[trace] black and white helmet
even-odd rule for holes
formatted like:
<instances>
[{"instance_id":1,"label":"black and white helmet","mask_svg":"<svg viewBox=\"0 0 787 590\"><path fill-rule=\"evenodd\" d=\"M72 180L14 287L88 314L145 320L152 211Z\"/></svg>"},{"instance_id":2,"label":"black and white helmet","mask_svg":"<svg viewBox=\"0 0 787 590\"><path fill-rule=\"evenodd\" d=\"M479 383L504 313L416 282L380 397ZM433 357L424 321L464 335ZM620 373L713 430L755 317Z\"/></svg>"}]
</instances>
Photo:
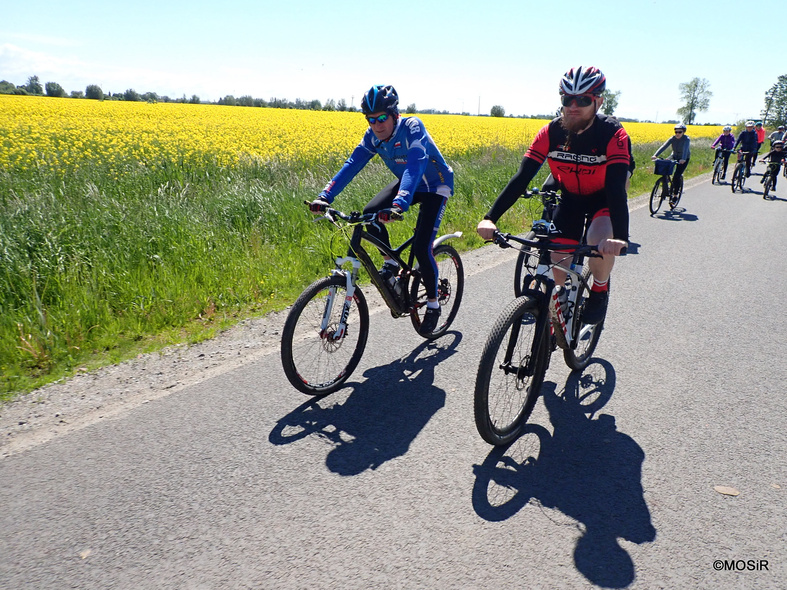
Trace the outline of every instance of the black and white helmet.
<instances>
[{"instance_id":1,"label":"black and white helmet","mask_svg":"<svg viewBox=\"0 0 787 590\"><path fill-rule=\"evenodd\" d=\"M728 125L723 127L723 131L727 132L732 130L731 126Z\"/></svg>"},{"instance_id":2,"label":"black and white helmet","mask_svg":"<svg viewBox=\"0 0 787 590\"><path fill-rule=\"evenodd\" d=\"M601 95L604 91L606 87L606 79L604 75L598 68L590 66L586 67L573 68L564 74L560 82L560 95L577 95L588 94Z\"/></svg>"},{"instance_id":3,"label":"black and white helmet","mask_svg":"<svg viewBox=\"0 0 787 590\"><path fill-rule=\"evenodd\" d=\"M685 124L681 123L679 123L674 126L674 130L679 130L686 131L687 128Z\"/></svg>"},{"instance_id":4,"label":"black and white helmet","mask_svg":"<svg viewBox=\"0 0 787 590\"><path fill-rule=\"evenodd\" d=\"M777 141L774 141L772 146L773 148L780 147L784 147L784 141L780 140L775 140Z\"/></svg>"}]
</instances>

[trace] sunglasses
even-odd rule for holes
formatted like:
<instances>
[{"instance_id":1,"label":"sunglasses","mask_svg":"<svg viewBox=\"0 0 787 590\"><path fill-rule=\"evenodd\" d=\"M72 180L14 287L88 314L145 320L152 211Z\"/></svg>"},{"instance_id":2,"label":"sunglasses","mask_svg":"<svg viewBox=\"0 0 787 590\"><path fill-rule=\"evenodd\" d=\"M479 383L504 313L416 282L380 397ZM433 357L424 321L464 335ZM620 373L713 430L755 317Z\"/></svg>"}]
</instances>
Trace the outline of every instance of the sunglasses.
<instances>
[{"instance_id":1,"label":"sunglasses","mask_svg":"<svg viewBox=\"0 0 787 590\"><path fill-rule=\"evenodd\" d=\"M377 123L383 123L388 120L389 116L388 114L381 114L380 116L376 117L367 117L368 123L371 125Z\"/></svg>"},{"instance_id":2,"label":"sunglasses","mask_svg":"<svg viewBox=\"0 0 787 590\"><path fill-rule=\"evenodd\" d=\"M586 107L591 105L595 96L593 95L561 95L561 102L563 106L567 107L574 103L579 107Z\"/></svg>"},{"instance_id":3,"label":"sunglasses","mask_svg":"<svg viewBox=\"0 0 787 590\"><path fill-rule=\"evenodd\" d=\"M675 130L676 135L677 134L681 134L685 132L682 130Z\"/></svg>"}]
</instances>

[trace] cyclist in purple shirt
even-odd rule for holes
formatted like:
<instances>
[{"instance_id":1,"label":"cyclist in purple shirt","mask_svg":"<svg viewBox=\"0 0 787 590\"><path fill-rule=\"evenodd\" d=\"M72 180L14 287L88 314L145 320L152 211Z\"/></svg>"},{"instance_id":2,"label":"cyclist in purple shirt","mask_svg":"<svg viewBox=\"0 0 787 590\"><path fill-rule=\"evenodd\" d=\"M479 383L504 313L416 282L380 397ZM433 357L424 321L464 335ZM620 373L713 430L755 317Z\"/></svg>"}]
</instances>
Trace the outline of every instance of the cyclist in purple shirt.
<instances>
[{"instance_id":1,"label":"cyclist in purple shirt","mask_svg":"<svg viewBox=\"0 0 787 590\"><path fill-rule=\"evenodd\" d=\"M432 252L432 243L435 238L445 210L447 200L453 193L453 172L418 117L400 117L398 106L398 95L393 86L377 85L368 90L361 101L361 109L369 125L362 139L340 170L310 205L310 210L315 213L322 212L376 154L397 178L378 193L364 208L364 213L376 212L382 224L401 219L412 203L418 203L420 207L412 248L419 265L427 295L427 308L419 333L424 336L431 334L437 325L441 309L437 300L437 265ZM398 263L387 258L380 272L385 280L399 273ZM389 243L388 233L384 225L369 225L367 230L385 243Z\"/></svg>"},{"instance_id":2,"label":"cyclist in purple shirt","mask_svg":"<svg viewBox=\"0 0 787 590\"><path fill-rule=\"evenodd\" d=\"M711 145L712 148L716 148L717 154L719 150L725 150L722 152L723 164L723 172L721 178L723 180L725 179L729 158L735 143L735 138L731 131L731 126L725 126L722 133Z\"/></svg>"}]
</instances>

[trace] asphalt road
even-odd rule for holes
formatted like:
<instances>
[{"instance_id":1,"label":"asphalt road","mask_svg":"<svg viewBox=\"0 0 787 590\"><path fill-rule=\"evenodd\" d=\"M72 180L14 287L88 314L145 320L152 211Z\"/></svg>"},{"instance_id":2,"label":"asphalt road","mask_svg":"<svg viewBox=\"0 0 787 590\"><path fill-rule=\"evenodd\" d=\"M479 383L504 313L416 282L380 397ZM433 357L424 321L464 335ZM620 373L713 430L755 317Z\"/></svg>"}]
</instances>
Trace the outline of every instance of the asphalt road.
<instances>
[{"instance_id":1,"label":"asphalt road","mask_svg":"<svg viewBox=\"0 0 787 590\"><path fill-rule=\"evenodd\" d=\"M473 423L472 390L482 346L493 320L512 297L513 257L497 248L480 258L469 255L465 299L451 333L431 345L418 338L407 319L393 320L387 312L374 313L366 354L344 390L316 402L292 389L282 373L277 350L255 360L0 460L0 589L215 588L787 588L787 405L785 395L787 324L782 306L787 288L787 182L783 178L775 202L711 185L707 177L689 183L679 211L651 218L643 199L632 201L630 255L618 261L606 327L593 362L582 375L571 374L559 354L553 355L546 384L525 436L505 450L484 444ZM717 485L735 489L737 496L719 493ZM748 185L760 189L755 175Z\"/></svg>"}]
</instances>

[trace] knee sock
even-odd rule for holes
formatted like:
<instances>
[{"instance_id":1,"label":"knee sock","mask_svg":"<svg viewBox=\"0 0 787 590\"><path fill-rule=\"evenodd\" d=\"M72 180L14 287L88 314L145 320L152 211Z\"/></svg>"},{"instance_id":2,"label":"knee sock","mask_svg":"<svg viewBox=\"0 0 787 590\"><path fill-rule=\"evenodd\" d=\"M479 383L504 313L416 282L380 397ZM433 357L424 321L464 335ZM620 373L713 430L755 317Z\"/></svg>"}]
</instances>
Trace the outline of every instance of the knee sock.
<instances>
[{"instance_id":1,"label":"knee sock","mask_svg":"<svg viewBox=\"0 0 787 590\"><path fill-rule=\"evenodd\" d=\"M602 292L608 290L608 285L609 279L601 282L594 278L593 284L590 291Z\"/></svg>"}]
</instances>

